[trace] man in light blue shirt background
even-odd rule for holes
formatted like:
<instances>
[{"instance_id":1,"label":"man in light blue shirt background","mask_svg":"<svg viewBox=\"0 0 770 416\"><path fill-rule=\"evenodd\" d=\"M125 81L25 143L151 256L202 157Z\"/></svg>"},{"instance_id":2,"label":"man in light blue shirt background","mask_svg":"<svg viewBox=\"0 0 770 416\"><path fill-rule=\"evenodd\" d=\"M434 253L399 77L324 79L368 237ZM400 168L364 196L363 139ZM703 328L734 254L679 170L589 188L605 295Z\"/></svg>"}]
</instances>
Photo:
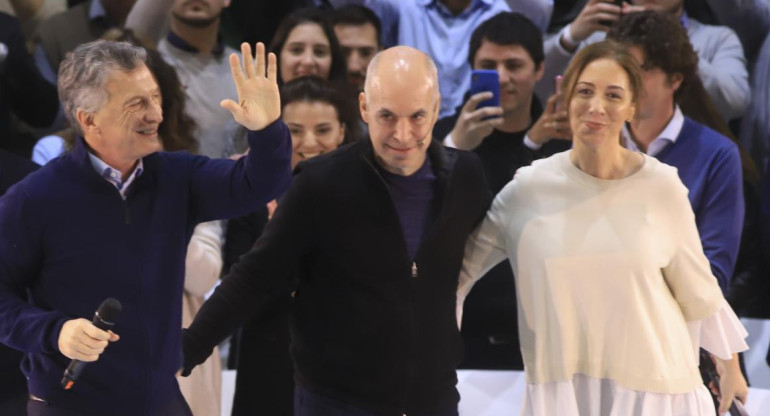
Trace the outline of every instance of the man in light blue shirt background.
<instances>
[{"instance_id":1,"label":"man in light blue shirt background","mask_svg":"<svg viewBox=\"0 0 770 416\"><path fill-rule=\"evenodd\" d=\"M349 4L359 4L368 7L377 13L382 22L382 41L385 48L396 45L404 45L413 47L426 53L432 57L438 68L441 99L440 117L450 116L462 102L464 92L470 88L470 66L467 61L468 49L468 39L475 28L484 21L503 11L512 11L521 13L534 22L544 32L546 28L553 8L553 0L337 0L334 5Z\"/></svg>"}]
</instances>

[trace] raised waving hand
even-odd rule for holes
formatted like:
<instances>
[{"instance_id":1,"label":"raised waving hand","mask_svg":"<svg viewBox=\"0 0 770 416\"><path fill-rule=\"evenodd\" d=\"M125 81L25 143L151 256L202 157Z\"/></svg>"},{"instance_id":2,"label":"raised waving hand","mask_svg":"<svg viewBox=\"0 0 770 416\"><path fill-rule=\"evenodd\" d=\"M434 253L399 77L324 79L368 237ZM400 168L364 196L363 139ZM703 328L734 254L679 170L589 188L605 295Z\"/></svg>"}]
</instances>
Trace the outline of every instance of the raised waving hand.
<instances>
[{"instance_id":1,"label":"raised waving hand","mask_svg":"<svg viewBox=\"0 0 770 416\"><path fill-rule=\"evenodd\" d=\"M256 59L252 59L252 51L249 43L242 43L241 48L243 59L242 63L237 55L233 53L229 58L233 80L236 86L238 97L238 102L228 99L222 101L219 105L231 112L236 122L251 130L261 130L279 118L281 109L279 91L277 83L276 58L275 54L269 53L265 58L265 46L261 42L256 44Z\"/></svg>"}]
</instances>

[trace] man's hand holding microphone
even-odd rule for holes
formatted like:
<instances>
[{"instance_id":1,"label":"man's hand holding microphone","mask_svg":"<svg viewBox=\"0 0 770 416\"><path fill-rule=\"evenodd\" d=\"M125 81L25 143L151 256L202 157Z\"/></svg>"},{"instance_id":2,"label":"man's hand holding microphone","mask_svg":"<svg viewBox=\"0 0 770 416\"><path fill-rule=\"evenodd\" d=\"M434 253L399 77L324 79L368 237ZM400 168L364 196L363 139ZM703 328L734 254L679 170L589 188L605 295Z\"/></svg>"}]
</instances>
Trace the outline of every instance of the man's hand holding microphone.
<instances>
[{"instance_id":1,"label":"man's hand holding microphone","mask_svg":"<svg viewBox=\"0 0 770 416\"><path fill-rule=\"evenodd\" d=\"M86 363L96 361L105 350L110 342L119 341L119 336L110 330L114 325L115 321L122 309L120 302L112 298L107 298L98 308L91 322L81 318L66 321L63 325L58 337L58 346L61 353L72 360L70 364L65 371L61 384L64 389L68 390L72 387L82 371Z\"/></svg>"}]
</instances>

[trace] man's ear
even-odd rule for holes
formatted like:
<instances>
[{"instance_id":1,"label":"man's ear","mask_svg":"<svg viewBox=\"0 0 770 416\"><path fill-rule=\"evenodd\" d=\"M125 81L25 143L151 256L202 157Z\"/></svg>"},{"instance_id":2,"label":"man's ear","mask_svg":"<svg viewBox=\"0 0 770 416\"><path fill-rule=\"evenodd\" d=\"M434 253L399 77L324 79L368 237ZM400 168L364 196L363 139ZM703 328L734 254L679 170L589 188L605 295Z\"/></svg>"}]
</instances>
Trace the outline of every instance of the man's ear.
<instances>
[{"instance_id":1,"label":"man's ear","mask_svg":"<svg viewBox=\"0 0 770 416\"><path fill-rule=\"evenodd\" d=\"M542 78L544 74L544 72L545 62L541 62L536 68L535 70L536 76L536 81L540 81Z\"/></svg>"},{"instance_id":2,"label":"man's ear","mask_svg":"<svg viewBox=\"0 0 770 416\"><path fill-rule=\"evenodd\" d=\"M436 92L435 97L435 103L433 108L431 123L431 129L433 128L439 119L441 102L441 98L440 94L437 90Z\"/></svg>"},{"instance_id":3,"label":"man's ear","mask_svg":"<svg viewBox=\"0 0 770 416\"><path fill-rule=\"evenodd\" d=\"M366 97L364 92L360 92L359 95L359 107L361 115L362 120L367 124L370 122L368 116L366 101Z\"/></svg>"},{"instance_id":4,"label":"man's ear","mask_svg":"<svg viewBox=\"0 0 770 416\"><path fill-rule=\"evenodd\" d=\"M683 83L684 77L681 73L675 73L667 77L668 78L668 82L674 91L676 91L680 88L682 83Z\"/></svg>"},{"instance_id":5,"label":"man's ear","mask_svg":"<svg viewBox=\"0 0 770 416\"><path fill-rule=\"evenodd\" d=\"M345 123L341 123L340 130L340 135L338 139L337 144L338 146L342 144L344 142L345 134L345 130L346 126Z\"/></svg>"},{"instance_id":6,"label":"man's ear","mask_svg":"<svg viewBox=\"0 0 770 416\"><path fill-rule=\"evenodd\" d=\"M94 114L85 111L81 109L77 109L76 115L77 121L84 135L88 132L93 130L97 128L94 121Z\"/></svg>"},{"instance_id":7,"label":"man's ear","mask_svg":"<svg viewBox=\"0 0 770 416\"><path fill-rule=\"evenodd\" d=\"M223 6L221 7L225 8L229 7L231 3L231 0L223 0Z\"/></svg>"}]
</instances>

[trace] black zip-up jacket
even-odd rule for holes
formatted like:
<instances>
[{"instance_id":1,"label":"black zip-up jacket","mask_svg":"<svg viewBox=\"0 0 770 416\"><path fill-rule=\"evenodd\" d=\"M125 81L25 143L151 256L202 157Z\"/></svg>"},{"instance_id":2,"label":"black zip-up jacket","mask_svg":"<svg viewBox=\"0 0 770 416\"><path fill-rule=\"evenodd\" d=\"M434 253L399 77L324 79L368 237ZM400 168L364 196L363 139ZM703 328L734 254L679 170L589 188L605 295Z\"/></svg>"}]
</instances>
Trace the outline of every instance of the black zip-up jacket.
<instances>
[{"instance_id":1,"label":"black zip-up jacket","mask_svg":"<svg viewBox=\"0 0 770 416\"><path fill-rule=\"evenodd\" d=\"M201 310L184 336L185 372L205 360L213 347L253 314L263 311L275 297L284 295L296 275L296 296L291 318L292 348L297 382L309 389L383 415L416 415L455 409L459 399L455 386L457 381L455 369L462 356L462 344L455 316L458 276L467 237L484 216L491 200L478 159L472 153L447 149L434 142L427 151L437 178L434 213L414 260L409 258L398 216L387 186L376 169L371 142L364 140L298 165L290 188L279 203L279 207L252 250L241 258Z\"/></svg>"}]
</instances>

